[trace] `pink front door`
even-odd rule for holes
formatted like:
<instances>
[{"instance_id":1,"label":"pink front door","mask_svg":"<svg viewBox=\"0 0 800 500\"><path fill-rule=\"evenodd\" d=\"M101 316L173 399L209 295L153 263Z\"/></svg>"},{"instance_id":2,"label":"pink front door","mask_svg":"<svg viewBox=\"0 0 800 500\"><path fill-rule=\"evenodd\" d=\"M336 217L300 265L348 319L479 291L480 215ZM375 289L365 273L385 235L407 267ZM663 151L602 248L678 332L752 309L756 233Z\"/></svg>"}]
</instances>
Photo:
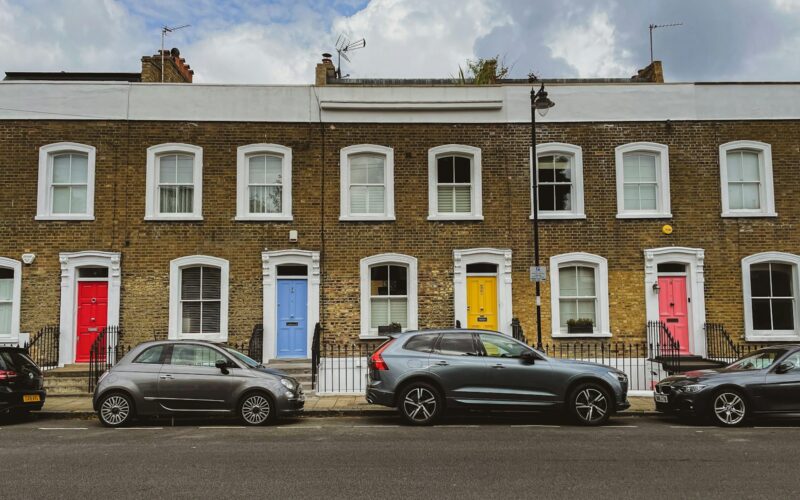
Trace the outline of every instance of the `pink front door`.
<instances>
[{"instance_id":1,"label":"pink front door","mask_svg":"<svg viewBox=\"0 0 800 500\"><path fill-rule=\"evenodd\" d=\"M688 304L686 276L660 276L658 280L659 288L659 320L666 325L673 337L680 345L680 353L689 354L689 337Z\"/></svg>"},{"instance_id":2,"label":"pink front door","mask_svg":"<svg viewBox=\"0 0 800 500\"><path fill-rule=\"evenodd\" d=\"M91 347L99 334L107 324L108 292L108 283L104 281L78 281L77 330L76 363L88 362Z\"/></svg>"}]
</instances>

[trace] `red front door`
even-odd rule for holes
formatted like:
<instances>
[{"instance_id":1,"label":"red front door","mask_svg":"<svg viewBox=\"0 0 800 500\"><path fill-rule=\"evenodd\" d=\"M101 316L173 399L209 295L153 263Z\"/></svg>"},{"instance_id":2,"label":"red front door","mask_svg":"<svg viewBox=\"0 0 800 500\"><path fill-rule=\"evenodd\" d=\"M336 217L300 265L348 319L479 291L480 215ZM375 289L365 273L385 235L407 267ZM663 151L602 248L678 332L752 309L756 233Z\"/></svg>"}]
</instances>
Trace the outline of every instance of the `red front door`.
<instances>
[{"instance_id":1,"label":"red front door","mask_svg":"<svg viewBox=\"0 0 800 500\"><path fill-rule=\"evenodd\" d=\"M680 353L689 354L689 337L688 304L686 276L660 276L658 280L659 288L659 313L660 321L664 323L680 346Z\"/></svg>"},{"instance_id":2,"label":"red front door","mask_svg":"<svg viewBox=\"0 0 800 500\"><path fill-rule=\"evenodd\" d=\"M103 281L78 281L77 329L76 362L88 362L91 347L101 331L107 324L108 292L108 283Z\"/></svg>"}]
</instances>

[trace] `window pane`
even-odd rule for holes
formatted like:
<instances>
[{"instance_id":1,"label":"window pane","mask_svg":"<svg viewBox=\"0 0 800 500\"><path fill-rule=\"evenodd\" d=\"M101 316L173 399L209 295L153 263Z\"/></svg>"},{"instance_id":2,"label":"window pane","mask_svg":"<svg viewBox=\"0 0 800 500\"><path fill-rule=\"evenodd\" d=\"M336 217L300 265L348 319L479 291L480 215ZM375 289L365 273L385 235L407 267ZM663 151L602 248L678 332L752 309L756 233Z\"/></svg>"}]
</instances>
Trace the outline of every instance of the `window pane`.
<instances>
[{"instance_id":1,"label":"window pane","mask_svg":"<svg viewBox=\"0 0 800 500\"><path fill-rule=\"evenodd\" d=\"M656 193L656 186L652 184L647 184L641 185L639 187L640 209L645 210L656 210L657 206Z\"/></svg>"},{"instance_id":2,"label":"window pane","mask_svg":"<svg viewBox=\"0 0 800 500\"><path fill-rule=\"evenodd\" d=\"M555 182L554 161L554 156L543 156L538 158L538 180L541 182Z\"/></svg>"},{"instance_id":3,"label":"window pane","mask_svg":"<svg viewBox=\"0 0 800 500\"><path fill-rule=\"evenodd\" d=\"M454 173L453 169L454 159L453 157L442 157L437 159L437 178L439 183L454 183Z\"/></svg>"},{"instance_id":4,"label":"window pane","mask_svg":"<svg viewBox=\"0 0 800 500\"><path fill-rule=\"evenodd\" d=\"M249 209L250 213L266 213L266 196L267 186L249 186Z\"/></svg>"},{"instance_id":5,"label":"window pane","mask_svg":"<svg viewBox=\"0 0 800 500\"><path fill-rule=\"evenodd\" d=\"M71 187L71 200L70 213L77 214L81 214L86 213L87 197L87 189L84 185L84 187Z\"/></svg>"},{"instance_id":6,"label":"window pane","mask_svg":"<svg viewBox=\"0 0 800 500\"><path fill-rule=\"evenodd\" d=\"M177 213L191 213L193 209L193 196L194 188L186 186L180 186L176 189L178 190L177 205Z\"/></svg>"},{"instance_id":7,"label":"window pane","mask_svg":"<svg viewBox=\"0 0 800 500\"><path fill-rule=\"evenodd\" d=\"M211 348L197 345L185 345L175 344L173 348L171 359L171 364L175 365L188 366L215 367L216 361L220 359L226 359L223 355Z\"/></svg>"},{"instance_id":8,"label":"window pane","mask_svg":"<svg viewBox=\"0 0 800 500\"><path fill-rule=\"evenodd\" d=\"M770 299L752 299L753 321L753 328L756 330L771 330L772 328L771 324Z\"/></svg>"},{"instance_id":9,"label":"window pane","mask_svg":"<svg viewBox=\"0 0 800 500\"><path fill-rule=\"evenodd\" d=\"M403 298L394 298L389 300L390 323L399 323L403 328L407 328L407 299Z\"/></svg>"},{"instance_id":10,"label":"window pane","mask_svg":"<svg viewBox=\"0 0 800 500\"><path fill-rule=\"evenodd\" d=\"M352 186L350 192L350 207L351 213L367 213L367 188L363 186Z\"/></svg>"},{"instance_id":11,"label":"window pane","mask_svg":"<svg viewBox=\"0 0 800 500\"><path fill-rule=\"evenodd\" d=\"M307 276L308 272L307 266L303 265L286 264L277 266L277 276Z\"/></svg>"},{"instance_id":12,"label":"window pane","mask_svg":"<svg viewBox=\"0 0 800 500\"><path fill-rule=\"evenodd\" d=\"M445 355L477 355L471 334L461 333L447 333L442 335L438 348L438 352Z\"/></svg>"},{"instance_id":13,"label":"window pane","mask_svg":"<svg viewBox=\"0 0 800 500\"><path fill-rule=\"evenodd\" d=\"M743 152L741 158L742 168L742 181L758 182L760 178L758 154L751 152Z\"/></svg>"},{"instance_id":14,"label":"window pane","mask_svg":"<svg viewBox=\"0 0 800 500\"><path fill-rule=\"evenodd\" d=\"M737 183L729 183L729 208L733 210L740 209L744 208L743 198L742 185Z\"/></svg>"},{"instance_id":15,"label":"window pane","mask_svg":"<svg viewBox=\"0 0 800 500\"><path fill-rule=\"evenodd\" d=\"M83 184L87 183L88 175L88 160L87 156L78 154L71 154L71 183L76 184Z\"/></svg>"},{"instance_id":16,"label":"window pane","mask_svg":"<svg viewBox=\"0 0 800 500\"><path fill-rule=\"evenodd\" d=\"M555 206L554 210L559 210L568 211L572 210L571 203L571 185L554 185L555 191L555 198L554 202Z\"/></svg>"},{"instance_id":17,"label":"window pane","mask_svg":"<svg viewBox=\"0 0 800 500\"><path fill-rule=\"evenodd\" d=\"M538 190L539 196L537 201L538 201L539 210L546 211L552 211L557 210L557 206L555 196L555 190L552 184L546 185L539 185Z\"/></svg>"},{"instance_id":18,"label":"window pane","mask_svg":"<svg viewBox=\"0 0 800 500\"><path fill-rule=\"evenodd\" d=\"M656 159L654 155L638 155L639 161L639 179L643 181L652 182L656 182Z\"/></svg>"},{"instance_id":19,"label":"window pane","mask_svg":"<svg viewBox=\"0 0 800 500\"><path fill-rule=\"evenodd\" d=\"M0 333L5 334L10 334L11 330L11 319L12 305L9 301L4 303L0 303Z\"/></svg>"},{"instance_id":20,"label":"window pane","mask_svg":"<svg viewBox=\"0 0 800 500\"><path fill-rule=\"evenodd\" d=\"M371 301L371 328L376 328L380 326L385 326L389 324L389 307L387 299L379 299L373 298Z\"/></svg>"},{"instance_id":21,"label":"window pane","mask_svg":"<svg viewBox=\"0 0 800 500\"><path fill-rule=\"evenodd\" d=\"M769 263L761 263L759 264L754 264L750 266L751 296L754 297L770 297L770 280Z\"/></svg>"},{"instance_id":22,"label":"window pane","mask_svg":"<svg viewBox=\"0 0 800 500\"><path fill-rule=\"evenodd\" d=\"M169 155L160 157L159 162L159 183L175 183L177 180L177 172L176 168L177 160L176 156L172 155Z\"/></svg>"},{"instance_id":23,"label":"window pane","mask_svg":"<svg viewBox=\"0 0 800 500\"><path fill-rule=\"evenodd\" d=\"M351 171L350 180L352 184L363 184L367 182L367 168L368 168L364 159L360 157L351 159Z\"/></svg>"},{"instance_id":24,"label":"window pane","mask_svg":"<svg viewBox=\"0 0 800 500\"><path fill-rule=\"evenodd\" d=\"M577 300L577 315L579 319L587 319L591 320L593 325L596 325L595 304L595 300L592 299L588 300Z\"/></svg>"},{"instance_id":25,"label":"window pane","mask_svg":"<svg viewBox=\"0 0 800 500\"><path fill-rule=\"evenodd\" d=\"M554 161L554 166L555 182L571 182L572 175L571 172L570 158L566 156L557 156Z\"/></svg>"},{"instance_id":26,"label":"window pane","mask_svg":"<svg viewBox=\"0 0 800 500\"><path fill-rule=\"evenodd\" d=\"M454 191L452 186L439 186L437 190L437 208L438 212L443 213L450 213L454 211Z\"/></svg>"},{"instance_id":27,"label":"window pane","mask_svg":"<svg viewBox=\"0 0 800 500\"><path fill-rule=\"evenodd\" d=\"M282 210L282 186L267 186L265 190L265 213L280 213Z\"/></svg>"},{"instance_id":28,"label":"window pane","mask_svg":"<svg viewBox=\"0 0 800 500\"><path fill-rule=\"evenodd\" d=\"M772 289L772 296L777 297L792 297L792 265L773 263L771 265Z\"/></svg>"},{"instance_id":29,"label":"window pane","mask_svg":"<svg viewBox=\"0 0 800 500\"><path fill-rule=\"evenodd\" d=\"M388 289L389 269L389 265L381 265L379 266L373 266L370 271L371 275L371 296L388 295L389 291Z\"/></svg>"},{"instance_id":30,"label":"window pane","mask_svg":"<svg viewBox=\"0 0 800 500\"><path fill-rule=\"evenodd\" d=\"M577 295L577 267L565 267L559 269L559 282L560 296L564 297L575 296Z\"/></svg>"},{"instance_id":31,"label":"window pane","mask_svg":"<svg viewBox=\"0 0 800 500\"><path fill-rule=\"evenodd\" d=\"M793 300L789 299L773 299L772 304L773 330L794 330L794 320L793 316L794 304Z\"/></svg>"},{"instance_id":32,"label":"window pane","mask_svg":"<svg viewBox=\"0 0 800 500\"><path fill-rule=\"evenodd\" d=\"M567 322L571 319L578 320L577 308L577 304L575 300L571 299L561 299L559 302L560 326L563 330L567 328Z\"/></svg>"},{"instance_id":33,"label":"window pane","mask_svg":"<svg viewBox=\"0 0 800 500\"><path fill-rule=\"evenodd\" d=\"M201 279L202 269L201 267L188 267L181 270L181 300L200 300L200 295Z\"/></svg>"},{"instance_id":34,"label":"window pane","mask_svg":"<svg viewBox=\"0 0 800 500\"><path fill-rule=\"evenodd\" d=\"M373 184L384 184L384 162L382 158L370 157L368 163L367 178L367 182Z\"/></svg>"},{"instance_id":35,"label":"window pane","mask_svg":"<svg viewBox=\"0 0 800 500\"><path fill-rule=\"evenodd\" d=\"M456 186L454 189L455 200L454 201L455 208L455 212L460 213L471 213L471 186Z\"/></svg>"},{"instance_id":36,"label":"window pane","mask_svg":"<svg viewBox=\"0 0 800 500\"><path fill-rule=\"evenodd\" d=\"M257 156L251 156L248 161L248 178L249 184L266 184L266 175L265 166L266 158L262 154Z\"/></svg>"},{"instance_id":37,"label":"window pane","mask_svg":"<svg viewBox=\"0 0 800 500\"><path fill-rule=\"evenodd\" d=\"M7 278L3 277L0 281L0 301L11 301L13 297L13 274L11 278Z\"/></svg>"},{"instance_id":38,"label":"window pane","mask_svg":"<svg viewBox=\"0 0 800 500\"><path fill-rule=\"evenodd\" d=\"M639 182L639 166L638 155L630 154L625 154L623 157L623 176L625 182Z\"/></svg>"},{"instance_id":39,"label":"window pane","mask_svg":"<svg viewBox=\"0 0 800 500\"><path fill-rule=\"evenodd\" d=\"M578 296L596 296L595 281L595 274L593 268L583 267L577 267Z\"/></svg>"},{"instance_id":40,"label":"window pane","mask_svg":"<svg viewBox=\"0 0 800 500\"><path fill-rule=\"evenodd\" d=\"M639 210L641 206L639 200L639 186L634 184L634 185L624 185L624 210Z\"/></svg>"},{"instance_id":41,"label":"window pane","mask_svg":"<svg viewBox=\"0 0 800 500\"><path fill-rule=\"evenodd\" d=\"M182 333L200 333L201 323L201 302L185 302L181 304L182 310Z\"/></svg>"},{"instance_id":42,"label":"window pane","mask_svg":"<svg viewBox=\"0 0 800 500\"><path fill-rule=\"evenodd\" d=\"M389 291L390 295L407 295L407 268L403 266L390 266L390 286Z\"/></svg>"},{"instance_id":43,"label":"window pane","mask_svg":"<svg viewBox=\"0 0 800 500\"><path fill-rule=\"evenodd\" d=\"M217 300L212 302L202 302L202 310L201 333L220 333L220 319L221 303Z\"/></svg>"},{"instance_id":44,"label":"window pane","mask_svg":"<svg viewBox=\"0 0 800 500\"><path fill-rule=\"evenodd\" d=\"M53 187L53 199L52 201L53 205L52 209L53 213L58 213L60 214L69 213L70 197L70 187Z\"/></svg>"},{"instance_id":45,"label":"window pane","mask_svg":"<svg viewBox=\"0 0 800 500\"><path fill-rule=\"evenodd\" d=\"M221 299L221 272L220 268L214 267L202 267L202 298L205 300L212 299Z\"/></svg>"},{"instance_id":46,"label":"window pane","mask_svg":"<svg viewBox=\"0 0 800 500\"><path fill-rule=\"evenodd\" d=\"M182 155L177 157L177 182L183 184L193 184L193 157L191 156Z\"/></svg>"},{"instance_id":47,"label":"window pane","mask_svg":"<svg viewBox=\"0 0 800 500\"><path fill-rule=\"evenodd\" d=\"M464 157L455 157L455 173L454 175L456 183L471 183L471 159Z\"/></svg>"},{"instance_id":48,"label":"window pane","mask_svg":"<svg viewBox=\"0 0 800 500\"><path fill-rule=\"evenodd\" d=\"M759 184L748 183L741 185L742 200L741 201L742 208L747 209L757 209L760 207L759 196Z\"/></svg>"},{"instance_id":49,"label":"window pane","mask_svg":"<svg viewBox=\"0 0 800 500\"><path fill-rule=\"evenodd\" d=\"M53 183L69 183L70 179L70 155L66 154L62 155L57 155L53 157Z\"/></svg>"},{"instance_id":50,"label":"window pane","mask_svg":"<svg viewBox=\"0 0 800 500\"><path fill-rule=\"evenodd\" d=\"M149 364L160 364L163 352L165 345L159 345L147 349L142 353L133 361L134 363Z\"/></svg>"},{"instance_id":51,"label":"window pane","mask_svg":"<svg viewBox=\"0 0 800 500\"><path fill-rule=\"evenodd\" d=\"M741 152L735 151L737 152L729 152L727 155L727 169L728 181L733 182L740 182L743 180L742 171L742 157Z\"/></svg>"},{"instance_id":52,"label":"window pane","mask_svg":"<svg viewBox=\"0 0 800 500\"><path fill-rule=\"evenodd\" d=\"M282 162L281 158L273 156L266 156L266 183L271 184L281 184L282 172Z\"/></svg>"},{"instance_id":53,"label":"window pane","mask_svg":"<svg viewBox=\"0 0 800 500\"><path fill-rule=\"evenodd\" d=\"M377 213L379 214L384 212L384 187L380 186L369 186L367 189L368 200L367 207L367 213Z\"/></svg>"}]
</instances>

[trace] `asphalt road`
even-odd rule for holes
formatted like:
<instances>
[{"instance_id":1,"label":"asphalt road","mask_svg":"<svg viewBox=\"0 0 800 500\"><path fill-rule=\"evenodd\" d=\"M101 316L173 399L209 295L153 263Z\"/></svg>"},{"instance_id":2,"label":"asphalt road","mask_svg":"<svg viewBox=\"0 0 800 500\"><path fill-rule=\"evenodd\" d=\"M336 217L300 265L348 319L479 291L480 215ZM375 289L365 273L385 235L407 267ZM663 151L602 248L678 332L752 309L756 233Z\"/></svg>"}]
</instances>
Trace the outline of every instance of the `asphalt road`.
<instances>
[{"instance_id":1,"label":"asphalt road","mask_svg":"<svg viewBox=\"0 0 800 500\"><path fill-rule=\"evenodd\" d=\"M432 428L409 428L393 417L305 418L266 428L242 428L231 422L151 422L136 428L104 429L95 420L44 420L0 425L0 497L9 498L287 498L719 498L797 498L800 493L800 424L768 424L736 430L687 425L678 421L652 417L616 418L609 427L586 429L536 417L463 416L446 420Z\"/></svg>"}]
</instances>

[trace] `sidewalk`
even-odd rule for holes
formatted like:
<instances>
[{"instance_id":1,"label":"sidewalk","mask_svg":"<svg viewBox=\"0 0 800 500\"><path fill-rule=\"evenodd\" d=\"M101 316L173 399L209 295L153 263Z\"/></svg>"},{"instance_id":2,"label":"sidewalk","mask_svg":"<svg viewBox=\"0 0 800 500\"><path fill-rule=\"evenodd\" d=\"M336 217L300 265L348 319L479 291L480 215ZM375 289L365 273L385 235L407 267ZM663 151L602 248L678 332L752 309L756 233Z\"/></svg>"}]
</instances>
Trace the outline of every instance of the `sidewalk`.
<instances>
[{"instance_id":1,"label":"sidewalk","mask_svg":"<svg viewBox=\"0 0 800 500\"><path fill-rule=\"evenodd\" d=\"M304 415L317 417L326 416L353 415L390 413L395 410L381 406L368 404L363 395L340 395L336 396L307 396ZM91 398L87 397L73 397L51 396L46 399L44 407L39 414L49 418L90 418L94 416ZM655 409L653 399L649 397L628 397L632 407L621 414L628 415L645 415L654 413Z\"/></svg>"}]
</instances>

